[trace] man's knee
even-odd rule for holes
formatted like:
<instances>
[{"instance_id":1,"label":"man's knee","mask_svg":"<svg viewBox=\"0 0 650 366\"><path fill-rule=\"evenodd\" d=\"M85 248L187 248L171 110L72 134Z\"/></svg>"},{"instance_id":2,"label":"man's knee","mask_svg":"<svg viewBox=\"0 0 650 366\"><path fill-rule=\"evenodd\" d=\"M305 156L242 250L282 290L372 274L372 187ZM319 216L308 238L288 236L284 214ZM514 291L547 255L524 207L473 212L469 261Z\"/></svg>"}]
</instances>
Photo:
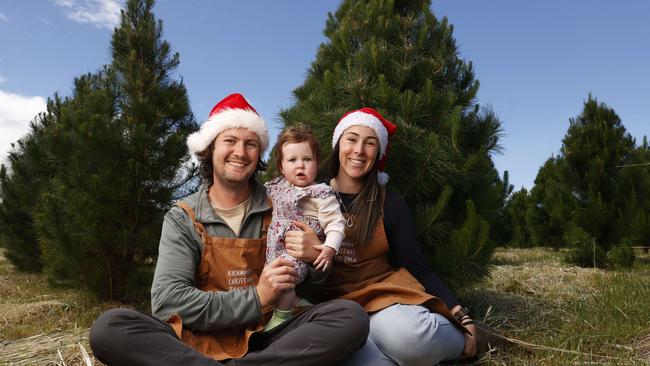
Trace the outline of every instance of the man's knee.
<instances>
[{"instance_id":1,"label":"man's knee","mask_svg":"<svg viewBox=\"0 0 650 366\"><path fill-rule=\"evenodd\" d=\"M368 315L364 309L360 305L353 301L347 300L333 300L328 305L328 310L338 321L343 331L341 333L345 342L353 342L359 339L362 345L368 337L369 325Z\"/></svg>"},{"instance_id":2,"label":"man's knee","mask_svg":"<svg viewBox=\"0 0 650 366\"><path fill-rule=\"evenodd\" d=\"M130 309L110 309L99 316L95 321L90 330L89 337L89 341L90 345L93 350L109 349L113 348L114 343L124 339L123 329L118 325L123 325L140 314L138 312Z\"/></svg>"},{"instance_id":3,"label":"man's knee","mask_svg":"<svg viewBox=\"0 0 650 366\"><path fill-rule=\"evenodd\" d=\"M345 323L347 327L354 328L363 331L367 335L369 327L369 319L367 314L363 308L356 302L348 300L335 300L331 302L331 306L335 309L338 315Z\"/></svg>"}]
</instances>

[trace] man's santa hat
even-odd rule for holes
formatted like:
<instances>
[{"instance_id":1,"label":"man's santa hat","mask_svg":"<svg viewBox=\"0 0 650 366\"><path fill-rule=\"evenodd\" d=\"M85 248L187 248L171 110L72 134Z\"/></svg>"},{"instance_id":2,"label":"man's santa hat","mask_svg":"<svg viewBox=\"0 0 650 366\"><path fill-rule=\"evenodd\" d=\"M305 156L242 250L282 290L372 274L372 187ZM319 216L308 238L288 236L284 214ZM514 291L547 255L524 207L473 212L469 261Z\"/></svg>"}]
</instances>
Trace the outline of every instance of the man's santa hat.
<instances>
[{"instance_id":1,"label":"man's santa hat","mask_svg":"<svg viewBox=\"0 0 650 366\"><path fill-rule=\"evenodd\" d=\"M386 119L378 112L371 108L366 107L360 109L348 112L340 119L334 130L332 142L332 147L335 147L345 130L352 126L363 126L371 128L377 135L379 142L378 183L384 186L390 177L384 171L389 143L389 139L395 132L398 127Z\"/></svg>"},{"instance_id":2,"label":"man's santa hat","mask_svg":"<svg viewBox=\"0 0 650 366\"><path fill-rule=\"evenodd\" d=\"M269 144L268 132L266 123L256 111L241 94L234 93L228 96L216 104L210 112L208 120L204 122L198 131L190 135L187 140L187 145L191 153L196 153L202 151L208 147L220 133L227 129L238 128L246 128L258 135L260 144L260 155L264 153Z\"/></svg>"}]
</instances>

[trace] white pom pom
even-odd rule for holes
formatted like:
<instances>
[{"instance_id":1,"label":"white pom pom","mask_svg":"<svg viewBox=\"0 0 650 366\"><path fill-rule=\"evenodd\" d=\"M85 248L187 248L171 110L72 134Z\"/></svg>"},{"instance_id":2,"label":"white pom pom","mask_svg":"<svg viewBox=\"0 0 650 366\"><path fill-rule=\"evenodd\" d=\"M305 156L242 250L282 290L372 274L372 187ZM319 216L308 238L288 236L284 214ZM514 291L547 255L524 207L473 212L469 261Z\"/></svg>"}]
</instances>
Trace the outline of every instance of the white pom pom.
<instances>
[{"instance_id":1,"label":"white pom pom","mask_svg":"<svg viewBox=\"0 0 650 366\"><path fill-rule=\"evenodd\" d=\"M194 154L195 153L202 150L201 135L199 131L192 133L187 139L187 145L190 153Z\"/></svg>"},{"instance_id":2,"label":"white pom pom","mask_svg":"<svg viewBox=\"0 0 650 366\"><path fill-rule=\"evenodd\" d=\"M378 172L377 176L378 182L381 185L386 185L389 179L389 175L387 173L383 172Z\"/></svg>"}]
</instances>

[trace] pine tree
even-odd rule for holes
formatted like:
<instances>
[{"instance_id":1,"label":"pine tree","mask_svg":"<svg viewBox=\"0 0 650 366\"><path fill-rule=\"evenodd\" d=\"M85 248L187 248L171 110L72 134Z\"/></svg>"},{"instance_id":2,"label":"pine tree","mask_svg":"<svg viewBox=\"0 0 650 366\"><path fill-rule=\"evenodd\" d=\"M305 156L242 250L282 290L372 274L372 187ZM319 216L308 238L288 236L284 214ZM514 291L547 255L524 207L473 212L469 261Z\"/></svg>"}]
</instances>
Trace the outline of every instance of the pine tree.
<instances>
[{"instance_id":1,"label":"pine tree","mask_svg":"<svg viewBox=\"0 0 650 366\"><path fill-rule=\"evenodd\" d=\"M572 213L575 207L574 199L563 178L564 160L562 156L553 156L547 160L539 170L535 181L535 185L531 191L530 204L526 214L526 224L531 237L531 244L539 246L550 246L557 251L564 245L564 233L571 218Z\"/></svg>"},{"instance_id":2,"label":"pine tree","mask_svg":"<svg viewBox=\"0 0 650 366\"><path fill-rule=\"evenodd\" d=\"M489 109L482 109L474 102L479 85L475 79L472 64L460 60L452 32L453 28L444 18L441 22L431 13L429 0L377 0L357 1L345 0L334 15L330 14L324 32L328 39L320 48L303 85L294 90L295 105L281 112L285 125L305 123L311 126L318 136L326 157L331 151L331 136L337 121L345 112L365 106L374 108L398 125L398 133L391 142L387 171L393 178L388 187L401 193L415 210L425 248L439 273L457 285L475 280L485 273L484 268L493 248L489 239L485 243L457 241L453 244L467 247L450 250L452 232L461 228L467 220L484 221L489 225L503 204L503 186L490 156L499 149L500 122ZM465 225L466 230L479 230L471 234L457 236L462 239L482 237L482 225ZM451 269L441 267L448 262L459 263L460 267ZM463 258L448 258L463 252ZM475 217L469 207L476 208Z\"/></svg>"},{"instance_id":3,"label":"pine tree","mask_svg":"<svg viewBox=\"0 0 650 366\"><path fill-rule=\"evenodd\" d=\"M512 198L514 186L509 183L509 171L504 171L503 179L501 183L502 199L503 205L497 213L491 228L490 237L497 244L504 245L510 243L512 235L513 225L512 219L509 210L509 205Z\"/></svg>"},{"instance_id":4,"label":"pine tree","mask_svg":"<svg viewBox=\"0 0 650 366\"><path fill-rule=\"evenodd\" d=\"M589 95L579 116L570 120L570 125L564 138L560 156L549 159L539 172L531 196L531 205L527 214L527 223L534 244L551 244L558 248L560 243L568 243L573 247L569 260L580 265L595 266L605 266L608 258L617 258L622 264L632 262L620 260L622 253L627 254L630 250L617 247L611 255L606 253L614 246L637 240L650 240L649 218L650 208L647 197L650 193L650 172L643 167L643 162L649 160L647 140L637 149L634 140L626 130L616 112ZM641 169L627 169L632 167L641 167Z\"/></svg>"},{"instance_id":5,"label":"pine tree","mask_svg":"<svg viewBox=\"0 0 650 366\"><path fill-rule=\"evenodd\" d=\"M0 245L5 248L5 257L19 270L24 271L37 272L42 270L43 263L37 237L33 214L41 194L50 177L55 174L55 168L47 158L46 149L44 145L47 133L59 121L62 101L56 93L47 103L47 111L36 116L30 123L29 132L19 140L12 144L12 148L8 155L8 166L0 166L0 238Z\"/></svg>"},{"instance_id":6,"label":"pine tree","mask_svg":"<svg viewBox=\"0 0 650 366\"><path fill-rule=\"evenodd\" d=\"M526 222L526 214L530 205L530 197L527 190L525 188L521 188L520 190L512 194L506 205L505 211L510 224L510 235L507 242L510 245L520 247L528 247L530 244L530 234Z\"/></svg>"},{"instance_id":7,"label":"pine tree","mask_svg":"<svg viewBox=\"0 0 650 366\"><path fill-rule=\"evenodd\" d=\"M31 135L27 135L15 144L9 154L8 161L11 172L8 172L5 165L0 166L0 246L5 248L5 256L18 270L38 272L42 269L41 257L31 215L32 210L38 197L38 190L32 190L36 177L33 170L38 168L31 164L29 152L24 151L35 145L31 144L34 139Z\"/></svg>"},{"instance_id":8,"label":"pine tree","mask_svg":"<svg viewBox=\"0 0 650 366\"><path fill-rule=\"evenodd\" d=\"M170 45L162 39L162 23L154 18L152 0L129 0L122 12L120 25L115 30L111 44L112 63L99 72L76 79L71 105L64 115L64 126L57 135L67 152L60 174L53 179L47 193L43 195L37 217L39 232L48 275L55 282L85 287L100 297L133 300L142 300L149 286L164 212L170 207L172 200L193 176L193 171L184 169L189 158L185 144L186 136L196 129L184 85L172 74L180 61L178 54L170 55ZM53 156L62 153L52 146Z\"/></svg>"},{"instance_id":9,"label":"pine tree","mask_svg":"<svg viewBox=\"0 0 650 366\"><path fill-rule=\"evenodd\" d=\"M615 237L620 238L627 238L644 245L650 245L650 145L646 136L642 142L634 151L629 164L621 164L619 167L619 182L616 188L616 195L618 203L617 218L614 224Z\"/></svg>"},{"instance_id":10,"label":"pine tree","mask_svg":"<svg viewBox=\"0 0 650 366\"><path fill-rule=\"evenodd\" d=\"M563 140L562 152L566 164L564 170L565 180L575 199L576 207L572 214L572 221L592 236L606 250L622 238L617 237L613 226L619 207L619 201L616 196L617 186L620 182L620 165L627 164L631 161L635 143L634 139L627 133L619 117L613 110L589 95L582 112L577 118L570 120L570 126Z\"/></svg>"}]
</instances>

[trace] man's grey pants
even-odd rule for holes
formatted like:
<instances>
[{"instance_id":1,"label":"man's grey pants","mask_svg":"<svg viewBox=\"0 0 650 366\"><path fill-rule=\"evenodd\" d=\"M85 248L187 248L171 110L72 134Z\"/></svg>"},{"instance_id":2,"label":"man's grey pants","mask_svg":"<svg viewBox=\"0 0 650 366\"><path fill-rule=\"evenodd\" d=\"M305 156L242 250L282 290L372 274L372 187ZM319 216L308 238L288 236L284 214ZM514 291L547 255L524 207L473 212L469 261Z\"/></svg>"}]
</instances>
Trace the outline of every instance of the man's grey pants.
<instances>
[{"instance_id":1,"label":"man's grey pants","mask_svg":"<svg viewBox=\"0 0 650 366\"><path fill-rule=\"evenodd\" d=\"M103 363L113 366L140 365L182 365L186 366L221 365L237 366L258 365L282 365L286 366L323 365L333 365L364 344L367 338L369 326L368 317L364 310L356 303L344 300L334 300L314 306L267 333L258 333L251 338L249 352L242 358L219 361L209 358L181 342L177 337L171 326L150 315L130 309L113 309L102 314L95 322L90 331L90 343L94 356Z\"/></svg>"}]
</instances>

